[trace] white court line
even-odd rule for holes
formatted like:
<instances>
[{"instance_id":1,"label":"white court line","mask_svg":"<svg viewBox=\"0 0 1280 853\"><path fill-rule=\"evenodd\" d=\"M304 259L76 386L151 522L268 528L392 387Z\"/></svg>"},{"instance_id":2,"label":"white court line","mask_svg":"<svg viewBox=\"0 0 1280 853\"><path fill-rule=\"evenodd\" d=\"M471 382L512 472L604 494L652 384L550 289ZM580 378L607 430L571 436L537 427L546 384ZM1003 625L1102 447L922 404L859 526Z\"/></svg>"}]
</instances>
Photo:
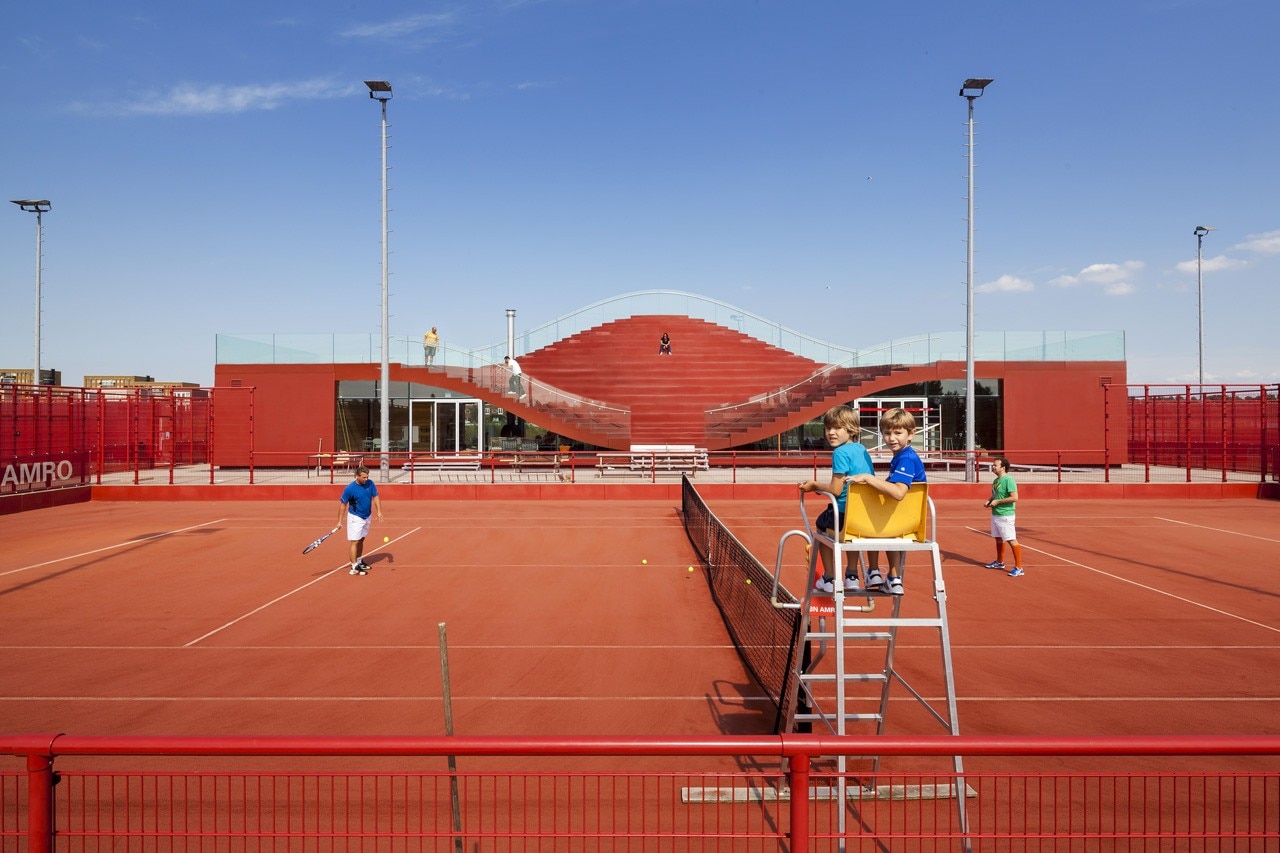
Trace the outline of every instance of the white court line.
<instances>
[{"instance_id":1,"label":"white court line","mask_svg":"<svg viewBox=\"0 0 1280 853\"><path fill-rule=\"evenodd\" d=\"M1250 534L1182 521L1175 519L1171 519L1160 517L1154 517L1159 520L1175 524L1237 536L1254 539L1266 542L1280 543L1280 539L1269 538Z\"/></svg>"},{"instance_id":2,"label":"white court line","mask_svg":"<svg viewBox=\"0 0 1280 853\"><path fill-rule=\"evenodd\" d=\"M1022 548L1104 576L1130 584L1135 586L1211 612L1280 634L1280 627L1269 625L1180 596L1134 580L1081 563L1059 555L1023 544ZM968 529L989 536L989 531L982 531L970 526Z\"/></svg>"},{"instance_id":3,"label":"white court line","mask_svg":"<svg viewBox=\"0 0 1280 853\"><path fill-rule=\"evenodd\" d=\"M223 518L175 530L154 534L85 552L5 571L0 573L0 577L35 569L61 562L90 556L101 553L156 539L175 535L226 521L229 519Z\"/></svg>"},{"instance_id":4,"label":"white court line","mask_svg":"<svg viewBox=\"0 0 1280 853\"><path fill-rule=\"evenodd\" d=\"M92 702L279 702L403 702L440 701L442 695L406 695L396 696L192 696L38 696L22 697L0 696L0 702L42 701L57 702L73 701ZM684 701L705 703L709 697L705 694L674 696L572 696L522 695L491 695L465 696L454 693L451 698L455 701L512 702L528 703L533 702L581 703L598 702L615 703L639 701ZM737 696L731 701L717 703L724 706L736 706L746 702L774 702L770 696ZM912 697L901 697L902 700L917 701Z\"/></svg>"},{"instance_id":5,"label":"white court line","mask_svg":"<svg viewBox=\"0 0 1280 853\"><path fill-rule=\"evenodd\" d=\"M401 696L96 696L0 696L0 702L262 702L274 703L285 702L402 702L439 701L442 695L407 695ZM957 702L1010 703L1151 703L1159 702L1198 703L1227 703L1231 704L1280 702L1280 696L1244 697L1131 696L1121 697L1108 695L1091 697L1039 696L956 696ZM598 696L496 695L452 695L454 701L513 702L528 703L543 702L566 703L657 701L685 701L706 703L707 694L676 696ZM773 703L773 697L763 695L741 696L718 704L726 706L735 706L750 702ZM919 702L914 696L890 696L890 703ZM925 696L927 702L946 701L942 696Z\"/></svg>"},{"instance_id":6,"label":"white court line","mask_svg":"<svg viewBox=\"0 0 1280 853\"><path fill-rule=\"evenodd\" d=\"M338 572L349 568L349 563L345 563L324 574L252 610L247 612L232 620L183 645L183 648L188 648L256 614L281 601L329 577ZM368 552L372 554L401 540L423 529L418 527Z\"/></svg>"},{"instance_id":7,"label":"white court line","mask_svg":"<svg viewBox=\"0 0 1280 853\"><path fill-rule=\"evenodd\" d=\"M488 651L535 651L564 650L578 652L597 650L604 651L637 650L691 652L735 649L732 644L675 645L585 644L528 645L506 644L450 644L450 649ZM277 652L300 651L411 651L438 650L438 644L398 644L394 645L305 645L293 646L271 645L234 645L206 647L207 651L268 651ZM113 645L0 645L0 650L46 650L131 651L177 651L179 647L164 645L119 646ZM1247 646L1189 646L1188 648L1238 649L1255 647ZM936 649L936 645L913 645L898 643L897 648ZM1005 643L991 648L1015 648Z\"/></svg>"},{"instance_id":8,"label":"white court line","mask_svg":"<svg viewBox=\"0 0 1280 853\"><path fill-rule=\"evenodd\" d=\"M1171 645L1149 644L963 644L952 643L952 650L1142 651L1159 651L1271 651L1280 648L1274 644L1187 644ZM575 645L557 644L520 645L516 644L450 644L452 650L522 652L547 651L570 651L579 652L628 650L649 651L672 651L685 653L705 651L727 651L736 648L731 644L676 645L582 644ZM269 651L275 653L324 651L335 652L436 651L438 644L401 645L306 645L292 646L270 645L230 645L206 647L201 651L220 652ZM0 651L92 651L115 652L142 651L180 651L182 647L149 645L135 646L101 645L0 645ZM937 644L910 643L898 642L894 648L901 650L937 651Z\"/></svg>"}]
</instances>

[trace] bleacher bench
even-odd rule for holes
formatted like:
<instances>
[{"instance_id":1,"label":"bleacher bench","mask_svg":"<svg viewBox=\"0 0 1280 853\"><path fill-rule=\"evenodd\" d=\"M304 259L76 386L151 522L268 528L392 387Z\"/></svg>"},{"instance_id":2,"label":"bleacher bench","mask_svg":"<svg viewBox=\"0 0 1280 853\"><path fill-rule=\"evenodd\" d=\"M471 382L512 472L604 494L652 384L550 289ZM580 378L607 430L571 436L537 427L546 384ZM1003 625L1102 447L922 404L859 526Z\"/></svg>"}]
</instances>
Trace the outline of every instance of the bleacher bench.
<instances>
[{"instance_id":1,"label":"bleacher bench","mask_svg":"<svg viewBox=\"0 0 1280 853\"><path fill-rule=\"evenodd\" d=\"M630 450L598 453L596 466L599 476L674 473L696 474L698 470L709 470L708 450L690 445L631 445Z\"/></svg>"},{"instance_id":2,"label":"bleacher bench","mask_svg":"<svg viewBox=\"0 0 1280 853\"><path fill-rule=\"evenodd\" d=\"M435 456L415 457L401 467L405 471L479 471L483 458L479 455L441 455Z\"/></svg>"}]
</instances>

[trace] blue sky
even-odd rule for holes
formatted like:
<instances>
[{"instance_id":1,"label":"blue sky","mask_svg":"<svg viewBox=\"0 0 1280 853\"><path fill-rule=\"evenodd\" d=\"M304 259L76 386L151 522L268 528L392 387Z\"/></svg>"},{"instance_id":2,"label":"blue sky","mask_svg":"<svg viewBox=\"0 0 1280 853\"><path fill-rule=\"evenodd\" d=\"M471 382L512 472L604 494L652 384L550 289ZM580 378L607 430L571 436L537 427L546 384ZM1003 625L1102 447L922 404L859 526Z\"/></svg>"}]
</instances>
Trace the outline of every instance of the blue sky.
<instances>
[{"instance_id":1,"label":"blue sky","mask_svg":"<svg viewBox=\"0 0 1280 853\"><path fill-rule=\"evenodd\" d=\"M717 298L811 335L850 347L964 327L967 102L957 94L965 77L996 79L976 105L976 329L1125 330L1131 382L1195 382L1197 367L1196 225L1216 227L1204 240L1205 370L1208 382L1280 380L1280 101L1279 5L1272 0L1139 0L878 4L840 0L471 0L467 2L8 2L1 13L4 133L0 137L5 199L46 198L42 362L76 385L84 374L137 374L211 384L216 333L378 331L380 320L380 115L362 80L390 80L391 335L416 337L432 323L457 347L502 341L509 307L524 330L613 294L669 288ZM1 367L32 364L35 217L12 206L0 225Z\"/></svg>"}]
</instances>

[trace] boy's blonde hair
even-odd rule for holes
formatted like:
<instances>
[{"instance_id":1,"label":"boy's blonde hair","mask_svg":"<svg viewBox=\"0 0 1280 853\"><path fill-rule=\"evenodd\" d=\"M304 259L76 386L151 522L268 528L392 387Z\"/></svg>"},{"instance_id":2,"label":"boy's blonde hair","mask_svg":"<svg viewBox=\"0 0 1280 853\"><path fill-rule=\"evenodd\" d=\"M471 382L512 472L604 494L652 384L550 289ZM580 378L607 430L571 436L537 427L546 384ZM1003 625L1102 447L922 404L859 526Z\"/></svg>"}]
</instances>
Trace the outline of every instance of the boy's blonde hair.
<instances>
[{"instance_id":1,"label":"boy's blonde hair","mask_svg":"<svg viewBox=\"0 0 1280 853\"><path fill-rule=\"evenodd\" d=\"M824 429L835 427L843 427L853 435L857 435L860 424L858 413L846 405L838 405L828 410L823 417L823 423Z\"/></svg>"},{"instance_id":2,"label":"boy's blonde hair","mask_svg":"<svg viewBox=\"0 0 1280 853\"><path fill-rule=\"evenodd\" d=\"M900 428L913 433L917 430L915 417L903 408L892 408L884 413L880 420L880 430L882 434Z\"/></svg>"}]
</instances>

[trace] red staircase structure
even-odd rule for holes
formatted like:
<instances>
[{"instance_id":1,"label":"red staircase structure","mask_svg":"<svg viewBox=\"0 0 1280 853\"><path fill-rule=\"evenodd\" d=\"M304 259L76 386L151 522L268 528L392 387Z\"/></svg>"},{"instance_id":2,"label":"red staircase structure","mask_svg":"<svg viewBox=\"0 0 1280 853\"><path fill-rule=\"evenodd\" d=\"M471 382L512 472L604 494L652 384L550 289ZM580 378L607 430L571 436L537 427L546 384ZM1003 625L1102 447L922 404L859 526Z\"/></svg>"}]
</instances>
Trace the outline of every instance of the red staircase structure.
<instances>
[{"instance_id":1,"label":"red staircase structure","mask_svg":"<svg viewBox=\"0 0 1280 853\"><path fill-rule=\"evenodd\" d=\"M793 383L819 370L822 365L723 326L692 317L673 315L642 315L614 320L565 338L521 358L522 368L531 376L582 395L631 409L631 444L697 444L701 446L707 409L743 402L753 396ZM671 336L672 355L658 355L659 340L664 331Z\"/></svg>"},{"instance_id":2,"label":"red staircase structure","mask_svg":"<svg viewBox=\"0 0 1280 853\"><path fill-rule=\"evenodd\" d=\"M797 422L800 411L819 410L849 398L849 391L871 375L885 375L887 368L864 370L835 369L716 323L683 315L641 315L614 320L570 336L521 357L521 367L531 378L630 410L630 444L694 444L715 450L735 446L774 434ZM664 332L671 337L672 355L659 355L659 339ZM755 405L770 400L774 405ZM723 419L714 413L724 410Z\"/></svg>"},{"instance_id":3,"label":"red staircase structure","mask_svg":"<svg viewBox=\"0 0 1280 853\"><path fill-rule=\"evenodd\" d=\"M499 366L422 368L393 365L393 378L432 384L474 395L565 437L606 448L624 450L635 444L690 444L716 451L736 447L775 435L821 415L833 405L885 386L881 382L862 390L859 386L905 368L827 366L728 327L685 315L650 314L615 319L571 335L519 357L529 395L518 400L506 392L507 372ZM659 339L665 331L671 337L672 355L659 355ZM905 375L894 384L915 381ZM430 380L422 379L423 370L430 370Z\"/></svg>"}]
</instances>

